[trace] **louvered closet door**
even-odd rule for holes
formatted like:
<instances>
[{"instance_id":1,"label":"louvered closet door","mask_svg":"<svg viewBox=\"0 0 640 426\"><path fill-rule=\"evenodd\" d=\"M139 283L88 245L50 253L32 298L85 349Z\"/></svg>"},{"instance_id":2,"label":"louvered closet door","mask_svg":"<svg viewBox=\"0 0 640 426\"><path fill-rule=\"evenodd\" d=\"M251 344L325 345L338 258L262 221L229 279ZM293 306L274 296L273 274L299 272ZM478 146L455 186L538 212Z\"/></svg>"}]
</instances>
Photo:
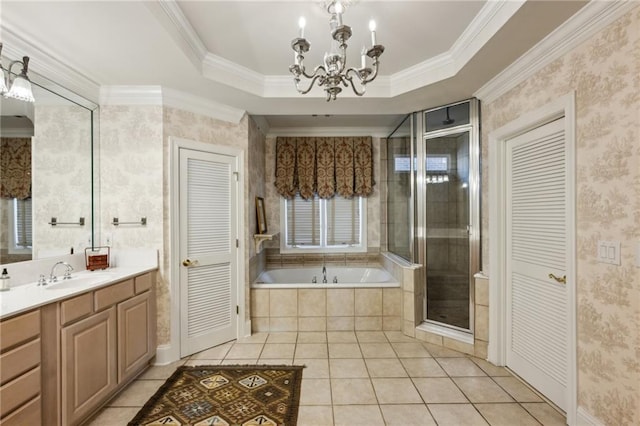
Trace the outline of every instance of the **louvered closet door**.
<instances>
[{"instance_id":1,"label":"louvered closet door","mask_svg":"<svg viewBox=\"0 0 640 426\"><path fill-rule=\"evenodd\" d=\"M237 218L236 210L237 184L233 174L236 170L236 157L227 156L180 148L180 241L181 335L181 355L186 356L236 338L237 332L236 310L237 300L237 262L236 258Z\"/></svg>"},{"instance_id":2,"label":"louvered closet door","mask_svg":"<svg viewBox=\"0 0 640 426\"><path fill-rule=\"evenodd\" d=\"M564 119L559 119L509 141L507 147L507 276L507 366L560 407L567 408L568 329L569 319L567 306L568 296L566 284L558 281L566 280L567 258L567 166L564 129Z\"/></svg>"}]
</instances>

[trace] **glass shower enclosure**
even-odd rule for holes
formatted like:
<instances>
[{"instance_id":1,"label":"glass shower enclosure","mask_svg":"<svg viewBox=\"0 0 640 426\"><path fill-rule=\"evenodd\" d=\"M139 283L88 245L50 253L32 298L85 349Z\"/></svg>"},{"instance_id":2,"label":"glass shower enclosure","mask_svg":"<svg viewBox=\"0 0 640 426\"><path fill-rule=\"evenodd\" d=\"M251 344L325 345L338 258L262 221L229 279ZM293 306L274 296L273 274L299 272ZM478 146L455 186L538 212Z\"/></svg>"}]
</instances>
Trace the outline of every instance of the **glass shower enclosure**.
<instances>
[{"instance_id":1,"label":"glass shower enclosure","mask_svg":"<svg viewBox=\"0 0 640 426\"><path fill-rule=\"evenodd\" d=\"M425 287L424 312L426 325L431 328L444 328L464 333L472 333L474 312L473 276L479 269L480 238L479 197L479 105L476 99L411 114L387 140L387 169L388 197L387 210L388 250L406 259L424 266L422 276Z\"/></svg>"}]
</instances>

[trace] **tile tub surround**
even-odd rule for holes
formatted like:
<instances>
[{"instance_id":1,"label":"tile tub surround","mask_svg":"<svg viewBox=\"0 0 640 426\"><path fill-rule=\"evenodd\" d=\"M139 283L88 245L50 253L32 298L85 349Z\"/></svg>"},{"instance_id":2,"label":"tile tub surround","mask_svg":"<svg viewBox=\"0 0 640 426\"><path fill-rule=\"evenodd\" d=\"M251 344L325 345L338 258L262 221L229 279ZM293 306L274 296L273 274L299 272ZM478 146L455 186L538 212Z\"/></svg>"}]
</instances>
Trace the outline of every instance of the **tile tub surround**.
<instances>
[{"instance_id":1,"label":"tile tub surround","mask_svg":"<svg viewBox=\"0 0 640 426\"><path fill-rule=\"evenodd\" d=\"M474 336L474 344L465 343L455 339L420 329L419 325L423 323L424 315L423 305L424 289L422 278L422 269L421 265L412 264L394 255L385 253L381 257L381 264L388 271L401 283L402 293L402 332L407 336L414 337L422 341L476 356L483 359L487 358L489 313L488 304L488 292L489 286L488 277L480 272L474 276L475 307Z\"/></svg>"},{"instance_id":2,"label":"tile tub surround","mask_svg":"<svg viewBox=\"0 0 640 426\"><path fill-rule=\"evenodd\" d=\"M401 330L402 294L401 288L388 288L282 289L251 289L251 315L253 332L318 331L380 331L384 330L397 331Z\"/></svg>"},{"instance_id":3,"label":"tile tub surround","mask_svg":"<svg viewBox=\"0 0 640 426\"><path fill-rule=\"evenodd\" d=\"M409 338L398 331L385 332L373 331L339 332L309 332L257 333L248 338L214 347L181 360L171 365L151 368L115 398L87 424L91 426L122 425L127 423L179 365L260 364L304 365L298 426L365 425L369 426L398 425L404 426L453 425L565 425L566 419L503 368L494 366L481 359Z\"/></svg>"}]
</instances>

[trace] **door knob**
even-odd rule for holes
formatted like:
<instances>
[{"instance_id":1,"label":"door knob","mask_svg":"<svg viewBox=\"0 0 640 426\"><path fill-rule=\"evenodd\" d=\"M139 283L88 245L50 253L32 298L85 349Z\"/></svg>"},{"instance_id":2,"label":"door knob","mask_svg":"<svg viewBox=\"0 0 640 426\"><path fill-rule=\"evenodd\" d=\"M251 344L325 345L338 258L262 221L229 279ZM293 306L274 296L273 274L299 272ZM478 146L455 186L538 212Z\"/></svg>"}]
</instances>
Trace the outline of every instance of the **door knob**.
<instances>
[{"instance_id":1,"label":"door knob","mask_svg":"<svg viewBox=\"0 0 640 426\"><path fill-rule=\"evenodd\" d=\"M557 282L562 284L566 284L566 275L561 276L563 277L558 277L551 273L547 276L552 279L553 279Z\"/></svg>"},{"instance_id":2,"label":"door knob","mask_svg":"<svg viewBox=\"0 0 640 426\"><path fill-rule=\"evenodd\" d=\"M182 265L186 267L194 266L198 264L197 260L192 260L188 258L184 260L183 259Z\"/></svg>"}]
</instances>

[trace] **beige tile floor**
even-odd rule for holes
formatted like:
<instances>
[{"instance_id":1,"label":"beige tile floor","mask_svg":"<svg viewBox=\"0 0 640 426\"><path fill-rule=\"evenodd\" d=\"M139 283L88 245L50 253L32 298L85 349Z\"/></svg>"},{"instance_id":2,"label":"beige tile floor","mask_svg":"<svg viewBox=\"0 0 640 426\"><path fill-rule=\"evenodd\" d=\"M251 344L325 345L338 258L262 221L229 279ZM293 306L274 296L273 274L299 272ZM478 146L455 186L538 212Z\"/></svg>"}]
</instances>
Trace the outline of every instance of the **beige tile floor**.
<instances>
[{"instance_id":1,"label":"beige tile floor","mask_svg":"<svg viewBox=\"0 0 640 426\"><path fill-rule=\"evenodd\" d=\"M506 370L492 365L483 360L444 348L424 343L395 332L291 332L287 333L258 333L240 341L231 342L200 352L168 366L153 366L115 398L88 424L92 426L125 425L179 365L256 364L287 364L304 365L298 426L415 425L469 426L474 425L565 425L565 418Z\"/></svg>"}]
</instances>

